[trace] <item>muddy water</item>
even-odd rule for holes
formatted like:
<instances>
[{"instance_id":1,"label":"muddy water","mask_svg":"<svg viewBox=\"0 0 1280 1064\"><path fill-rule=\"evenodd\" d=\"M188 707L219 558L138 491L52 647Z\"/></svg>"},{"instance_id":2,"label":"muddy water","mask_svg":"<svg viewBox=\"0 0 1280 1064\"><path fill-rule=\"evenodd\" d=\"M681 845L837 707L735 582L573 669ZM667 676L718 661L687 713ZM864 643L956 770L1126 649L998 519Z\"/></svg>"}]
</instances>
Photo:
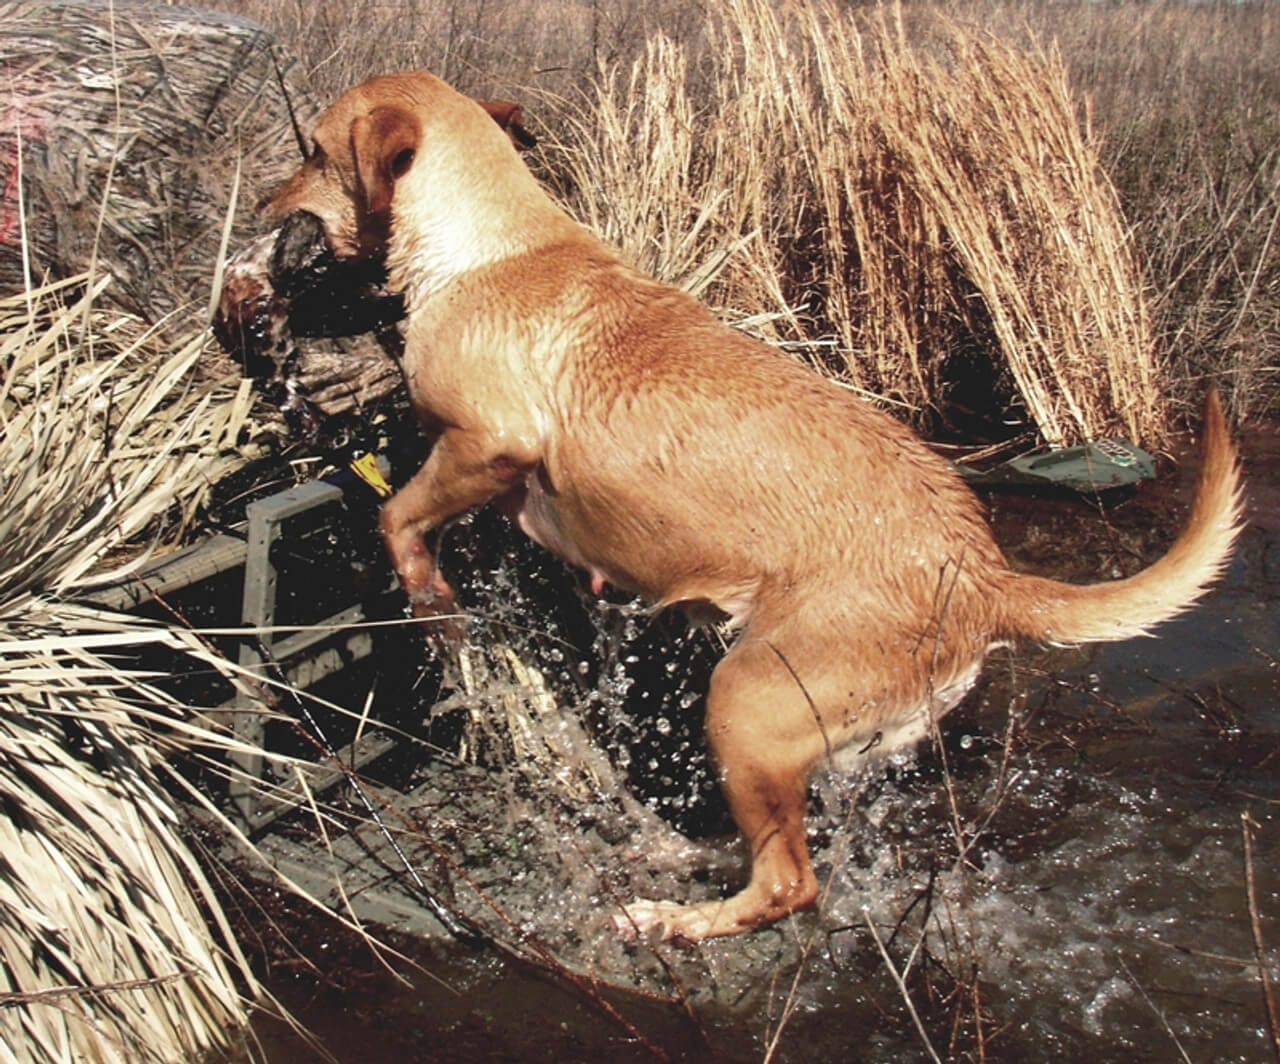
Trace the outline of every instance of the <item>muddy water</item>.
<instances>
[{"instance_id":1,"label":"muddy water","mask_svg":"<svg viewBox=\"0 0 1280 1064\"><path fill-rule=\"evenodd\" d=\"M571 713L539 725L591 770L554 780L535 756L474 770L437 759L414 770L414 815L435 856L421 858L435 886L494 937L494 946L472 950L440 937L391 940L412 956L399 983L362 947L308 915L277 911L281 935L262 947L269 985L340 1062L649 1059L820 1061L978 1060L1255 1061L1270 1057L1246 890L1245 817L1253 823L1251 875L1272 972L1280 972L1280 436L1271 431L1248 439L1251 524L1225 583L1200 609L1162 629L1159 638L1073 651L1021 650L992 656L979 686L949 720L945 740L864 779L817 778L810 838L825 891L819 909L747 937L690 948L621 944L611 926L618 899L713 897L740 881L742 852L727 830L698 739L699 695L716 652L706 635L614 605L583 607L581 614L538 620L527 581L558 581L560 573L484 569L479 583L501 591L472 609L534 633L526 641ZM1132 495L1098 505L1078 499L992 498L993 524L1016 564L1082 581L1127 573L1164 550L1185 507L1192 462ZM256 1031L272 1064L324 1058L265 1019ZM699 836L689 845L670 823Z\"/></svg>"}]
</instances>

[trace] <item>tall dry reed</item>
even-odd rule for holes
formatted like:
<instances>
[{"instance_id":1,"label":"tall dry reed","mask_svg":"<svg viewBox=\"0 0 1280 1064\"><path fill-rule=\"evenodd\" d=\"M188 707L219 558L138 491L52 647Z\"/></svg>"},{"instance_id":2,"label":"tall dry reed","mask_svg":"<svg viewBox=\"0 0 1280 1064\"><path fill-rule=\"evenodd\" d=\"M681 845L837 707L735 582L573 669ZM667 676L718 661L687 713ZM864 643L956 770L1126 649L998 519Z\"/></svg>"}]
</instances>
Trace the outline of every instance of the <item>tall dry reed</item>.
<instances>
[{"instance_id":1,"label":"tall dry reed","mask_svg":"<svg viewBox=\"0 0 1280 1064\"><path fill-rule=\"evenodd\" d=\"M1224 387L1238 416L1280 409L1280 377L1273 354L1280 341L1280 199L1276 144L1280 142L1280 69L1274 61L1280 16L1275 4L1192 5L1168 0L1067 6L1036 0L955 0L908 8L911 55L888 107L925 110L948 132L944 87L983 92L954 65L962 57L938 31L939 11L958 24L984 27L974 38L1042 66L1022 102L1077 121L1055 140L1039 131L1040 147L1099 154L1122 210L1140 274L1152 353L1114 385L1098 383L1116 423L1142 436L1146 360L1160 363L1154 386L1173 411L1195 411L1207 377ZM765 97L774 90L818 106L791 109L801 128L780 130L790 139L737 149L742 176L729 173L724 188L758 186L760 169L804 169L787 148L828 122L827 98L845 108L860 86L845 79L881 62L864 21L856 33L864 51L846 57L849 10L809 5L652 5L630 0L597 0L530 11L504 0L477 5L363 2L301 5L274 0L222 0L277 30L303 57L323 98L376 71L426 65L477 94L541 100L526 112L541 133L590 146L593 123L610 124L610 114L564 103L596 78L602 62L613 71L615 97L637 71L633 95L654 91L654 121L672 101L662 78L674 62L693 81L694 141L714 137L720 110L731 129L753 105L776 113ZM870 233L831 233L808 223L824 209L844 175L819 172L812 176L808 198L763 200L756 208L727 202L705 181L707 196L664 219L685 229L650 233L661 245L678 246L699 221L707 271L742 240L736 213L760 220L782 243L757 238L737 255L733 275L756 274L758 289L716 296L746 314L764 306L810 305L802 335L848 345L850 337L837 321L872 292L827 271L857 263ZM992 360L996 332L1012 338L1023 307L978 295L979 307L961 297L963 341L940 372L936 350L923 360L894 318L863 323L866 343L854 361L897 345L904 364L874 371L909 389L941 372L956 408L973 399L964 379L1002 371ZM1108 268L1102 262L1078 267L1095 275L1086 293L1033 292L1029 300L1075 301L1080 319L1065 325L1096 358L1124 363L1124 332L1095 302L1131 303L1132 291L1113 291ZM653 180L674 177L639 150L601 145L598 150L633 160L633 170L598 174L583 167L572 179L589 200L637 200L615 206L618 217L638 217L654 198ZM948 278L922 271L888 245L868 282L930 328L949 311L934 298ZM1055 378L1043 362L1062 330L1045 323L1031 337L1025 370L999 390L1011 400L1025 387L1052 427L1077 423L1082 412L1037 394ZM915 145L944 164L988 165L994 154L983 145L934 139ZM1022 218L1045 229L990 235L1030 240L1018 268L1034 269L1039 246L1067 238L1051 212ZM947 236L923 217L883 234L929 245ZM1031 142L1011 162L1010 194L1023 195L1022 173L1038 162ZM941 64L949 81L923 85L927 99L911 101L912 78L932 78ZM966 186L968 194L1000 196L1001 163L989 175L996 184ZM1020 115L1006 93L987 120ZM913 191L880 181L889 205ZM855 160L868 168L894 160L879 152ZM1110 199L1105 187L1058 190ZM1097 177L1076 170L1074 180L1095 187ZM1140 300L1129 328L1143 329ZM649 56L655 48L670 46L678 56ZM842 156L834 145L813 159Z\"/></svg>"},{"instance_id":2,"label":"tall dry reed","mask_svg":"<svg viewBox=\"0 0 1280 1064\"><path fill-rule=\"evenodd\" d=\"M113 564L134 564L177 528L215 475L243 461L236 448L250 412L245 393L192 375L207 340L198 336L175 350L134 317L96 309L105 281L79 277L0 299L0 742L0 855L0 1059L27 1062L171 1062L223 1048L247 1016L243 994L257 986L186 838L171 790L185 786L165 757L225 747L230 740L127 663L135 647L159 644L222 669L195 637L78 604L75 596L109 576Z\"/></svg>"},{"instance_id":3,"label":"tall dry reed","mask_svg":"<svg viewBox=\"0 0 1280 1064\"><path fill-rule=\"evenodd\" d=\"M1041 35L1059 40L1073 84L1092 102L1103 164L1116 187L1140 254L1157 348L1170 368L1170 395L1196 410L1207 379L1223 387L1241 418L1280 412L1280 117L1280 7L1272 3L1192 4L1160 0L1089 6L1086 18L1075 19L1060 4L1013 11L1036 19Z\"/></svg>"},{"instance_id":4,"label":"tall dry reed","mask_svg":"<svg viewBox=\"0 0 1280 1064\"><path fill-rule=\"evenodd\" d=\"M570 122L550 169L568 175L563 188L573 210L647 269L699 288L737 313L761 309L785 315L775 338L801 347L822 368L914 412L920 420L949 414L950 392L980 350L993 374L985 386L995 409L1020 408L1053 445L1114 433L1159 444L1165 429L1161 368L1155 358L1134 249L1056 52L1019 48L947 20L880 10L861 20L819 2L778 9L763 0L716 0L708 9L706 47L696 52L658 33L633 65L606 69Z\"/></svg>"}]
</instances>

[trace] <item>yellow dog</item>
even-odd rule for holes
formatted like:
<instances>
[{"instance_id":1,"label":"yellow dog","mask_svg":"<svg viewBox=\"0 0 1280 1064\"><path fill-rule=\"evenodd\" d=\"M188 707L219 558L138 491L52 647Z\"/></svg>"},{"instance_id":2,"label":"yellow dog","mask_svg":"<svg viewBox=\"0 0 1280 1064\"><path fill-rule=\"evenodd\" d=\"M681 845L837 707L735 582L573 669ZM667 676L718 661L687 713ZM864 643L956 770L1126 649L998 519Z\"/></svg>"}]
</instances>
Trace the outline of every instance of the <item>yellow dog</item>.
<instances>
[{"instance_id":1,"label":"yellow dog","mask_svg":"<svg viewBox=\"0 0 1280 1064\"><path fill-rule=\"evenodd\" d=\"M518 108L476 103L427 73L375 78L338 98L316 125L314 154L273 199L272 214L314 213L338 257L384 256L392 288L405 293L408 315L404 369L411 401L435 443L426 463L382 510L381 526L390 557L419 616L453 609L452 595L423 536L461 511L495 500L531 538L603 582L638 592L656 604L712 610L739 631L712 677L705 716L708 737L732 814L751 848L751 877L744 890L724 900L694 905L637 900L618 920L624 933L662 925L666 936L697 940L760 926L814 902L817 888L804 833L807 778L816 762L843 748L856 758L916 741L966 693L991 647L1022 638L1060 643L1129 639L1187 608L1223 570L1240 528L1239 465L1216 396L1206 402L1203 469L1188 525L1167 555L1131 578L1084 588L1010 571L966 485L904 426L795 362L727 327L688 294L638 273L549 199L521 161L512 142L524 136Z\"/></svg>"}]
</instances>

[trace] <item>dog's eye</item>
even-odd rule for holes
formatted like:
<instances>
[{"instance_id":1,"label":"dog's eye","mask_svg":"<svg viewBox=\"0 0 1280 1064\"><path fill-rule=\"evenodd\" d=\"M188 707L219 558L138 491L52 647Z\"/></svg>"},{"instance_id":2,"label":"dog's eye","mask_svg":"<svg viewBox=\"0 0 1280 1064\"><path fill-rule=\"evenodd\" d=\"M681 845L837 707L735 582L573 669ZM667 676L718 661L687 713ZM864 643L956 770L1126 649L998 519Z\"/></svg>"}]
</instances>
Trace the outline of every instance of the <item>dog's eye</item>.
<instances>
[{"instance_id":1,"label":"dog's eye","mask_svg":"<svg viewBox=\"0 0 1280 1064\"><path fill-rule=\"evenodd\" d=\"M416 154L412 148L404 148L394 156L391 162L391 173L395 178L399 178L410 168Z\"/></svg>"}]
</instances>

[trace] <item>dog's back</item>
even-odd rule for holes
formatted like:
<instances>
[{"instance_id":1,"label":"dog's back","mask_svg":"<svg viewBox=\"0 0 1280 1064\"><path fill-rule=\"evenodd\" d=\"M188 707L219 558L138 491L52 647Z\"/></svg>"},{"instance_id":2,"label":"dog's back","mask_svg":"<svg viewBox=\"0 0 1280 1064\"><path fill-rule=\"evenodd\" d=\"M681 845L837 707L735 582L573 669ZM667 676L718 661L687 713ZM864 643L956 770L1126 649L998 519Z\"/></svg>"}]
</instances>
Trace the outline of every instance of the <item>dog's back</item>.
<instances>
[{"instance_id":1,"label":"dog's back","mask_svg":"<svg viewBox=\"0 0 1280 1064\"><path fill-rule=\"evenodd\" d=\"M752 849L752 874L747 888L725 900L691 906L637 901L619 921L625 931L664 925L666 936L698 939L752 928L812 903L818 890L805 844L806 779L814 764L845 746L859 755L917 739L964 695L992 644L1024 636L1059 641L1128 638L1188 606L1223 568L1240 526L1239 472L1216 398L1206 408L1206 466L1190 523L1166 558L1131 579L1082 589L1010 571L974 497L950 467L891 417L773 349L725 327L691 297L631 269L541 192L503 132L506 109L484 109L425 74L376 81L344 95L316 128L319 151L281 195L282 208L319 212L335 250L385 247L392 284L405 292L409 316L404 367L411 398L437 440L425 465L382 510L383 535L416 614L428 618L453 604L423 536L453 514L493 499L536 540L590 573L593 587L609 580L662 604L711 605L740 631L713 676L706 707L707 733L732 813Z\"/></svg>"}]
</instances>

